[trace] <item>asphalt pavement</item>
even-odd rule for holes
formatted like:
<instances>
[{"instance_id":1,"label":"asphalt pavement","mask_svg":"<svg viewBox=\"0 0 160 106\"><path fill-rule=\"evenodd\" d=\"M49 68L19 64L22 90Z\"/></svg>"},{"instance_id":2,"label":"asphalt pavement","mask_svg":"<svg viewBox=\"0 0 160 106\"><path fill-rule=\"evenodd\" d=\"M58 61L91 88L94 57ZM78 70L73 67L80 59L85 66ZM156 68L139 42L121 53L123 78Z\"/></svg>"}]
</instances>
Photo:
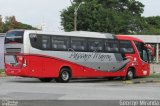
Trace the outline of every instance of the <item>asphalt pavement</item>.
<instances>
[{"instance_id":1,"label":"asphalt pavement","mask_svg":"<svg viewBox=\"0 0 160 106\"><path fill-rule=\"evenodd\" d=\"M147 100L154 99L159 99L160 97L160 92L159 87L160 89L160 83L153 83L127 84L122 81L118 80L114 81L109 81L106 79L85 79L73 80L69 83L57 83L53 81L49 83L42 83L37 79L31 78L11 77L5 77L0 79L0 99L11 98L9 99L18 100L130 100L143 99Z\"/></svg>"},{"instance_id":2,"label":"asphalt pavement","mask_svg":"<svg viewBox=\"0 0 160 106\"><path fill-rule=\"evenodd\" d=\"M160 89L159 91L160 86L160 82L156 82L140 83L130 83L125 81L115 80L109 81L111 80L103 79L83 79L71 80L70 83L57 83L53 80L52 82L48 83L43 83L41 82L37 79L33 78L11 77L0 77L0 106L152 106L151 104L147 105L145 104L148 103L155 103L152 105L156 106L160 106ZM139 78L132 81L135 82L133 81L138 81L143 79L145 78Z\"/></svg>"}]
</instances>

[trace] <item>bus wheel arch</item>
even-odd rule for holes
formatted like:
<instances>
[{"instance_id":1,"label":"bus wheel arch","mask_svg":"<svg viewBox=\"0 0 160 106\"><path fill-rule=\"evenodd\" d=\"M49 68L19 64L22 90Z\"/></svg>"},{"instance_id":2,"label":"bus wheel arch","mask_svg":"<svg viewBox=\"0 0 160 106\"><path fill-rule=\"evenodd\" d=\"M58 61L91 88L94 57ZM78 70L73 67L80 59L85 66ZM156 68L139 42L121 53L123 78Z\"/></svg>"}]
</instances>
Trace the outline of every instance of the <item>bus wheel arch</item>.
<instances>
[{"instance_id":1,"label":"bus wheel arch","mask_svg":"<svg viewBox=\"0 0 160 106\"><path fill-rule=\"evenodd\" d=\"M70 78L71 80L72 75L72 71L70 67L68 66L64 66L60 68L59 74L58 78L55 78L55 81L58 82L65 83L69 82Z\"/></svg>"},{"instance_id":2,"label":"bus wheel arch","mask_svg":"<svg viewBox=\"0 0 160 106\"><path fill-rule=\"evenodd\" d=\"M127 70L126 74L126 78L127 80L131 80L135 78L136 76L136 69L133 67L129 67Z\"/></svg>"}]
</instances>

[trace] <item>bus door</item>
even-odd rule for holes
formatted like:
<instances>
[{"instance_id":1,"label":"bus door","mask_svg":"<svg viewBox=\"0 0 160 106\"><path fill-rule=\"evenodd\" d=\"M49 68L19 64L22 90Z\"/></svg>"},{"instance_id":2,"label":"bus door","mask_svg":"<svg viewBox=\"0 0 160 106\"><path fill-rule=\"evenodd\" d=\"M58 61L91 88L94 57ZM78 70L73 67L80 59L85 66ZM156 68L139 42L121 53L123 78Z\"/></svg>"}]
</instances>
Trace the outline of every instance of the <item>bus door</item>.
<instances>
[{"instance_id":1,"label":"bus door","mask_svg":"<svg viewBox=\"0 0 160 106\"><path fill-rule=\"evenodd\" d=\"M147 48L146 48L144 43L139 42L135 42L135 44L139 53L139 57L140 57L138 64L139 68L140 71L141 69L140 74L138 71L138 74L142 75L146 76L144 75L149 75L150 68L149 61L150 63L149 56L149 52Z\"/></svg>"}]
</instances>

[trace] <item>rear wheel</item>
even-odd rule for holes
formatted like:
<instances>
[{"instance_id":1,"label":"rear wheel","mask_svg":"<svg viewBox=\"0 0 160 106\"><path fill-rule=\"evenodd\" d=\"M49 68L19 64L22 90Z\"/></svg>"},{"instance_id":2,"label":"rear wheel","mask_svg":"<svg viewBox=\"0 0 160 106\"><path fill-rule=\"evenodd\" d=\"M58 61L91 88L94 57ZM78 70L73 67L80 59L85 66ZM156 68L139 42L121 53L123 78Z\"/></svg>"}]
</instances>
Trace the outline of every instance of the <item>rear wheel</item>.
<instances>
[{"instance_id":1,"label":"rear wheel","mask_svg":"<svg viewBox=\"0 0 160 106\"><path fill-rule=\"evenodd\" d=\"M59 77L54 80L57 82L65 83L69 82L70 78L71 80L71 70L68 68L62 68L60 72Z\"/></svg>"},{"instance_id":2,"label":"rear wheel","mask_svg":"<svg viewBox=\"0 0 160 106\"><path fill-rule=\"evenodd\" d=\"M52 80L52 78L40 78L38 79L42 82L51 82Z\"/></svg>"}]
</instances>

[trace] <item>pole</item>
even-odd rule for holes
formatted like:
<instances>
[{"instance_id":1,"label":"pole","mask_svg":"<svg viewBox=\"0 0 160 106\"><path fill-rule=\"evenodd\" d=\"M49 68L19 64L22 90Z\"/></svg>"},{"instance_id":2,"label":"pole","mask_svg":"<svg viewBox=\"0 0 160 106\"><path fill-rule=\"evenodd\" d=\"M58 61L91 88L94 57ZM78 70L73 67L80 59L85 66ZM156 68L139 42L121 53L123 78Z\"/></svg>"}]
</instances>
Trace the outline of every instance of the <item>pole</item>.
<instances>
[{"instance_id":1,"label":"pole","mask_svg":"<svg viewBox=\"0 0 160 106\"><path fill-rule=\"evenodd\" d=\"M74 12L74 31L77 31L77 17L78 11L80 6L86 2L82 2L77 6L79 7L75 7Z\"/></svg>"},{"instance_id":2,"label":"pole","mask_svg":"<svg viewBox=\"0 0 160 106\"><path fill-rule=\"evenodd\" d=\"M159 44L157 42L156 47L156 63L160 62L159 61Z\"/></svg>"},{"instance_id":3,"label":"pole","mask_svg":"<svg viewBox=\"0 0 160 106\"><path fill-rule=\"evenodd\" d=\"M75 9L74 18L74 31L77 31L77 11Z\"/></svg>"}]
</instances>

